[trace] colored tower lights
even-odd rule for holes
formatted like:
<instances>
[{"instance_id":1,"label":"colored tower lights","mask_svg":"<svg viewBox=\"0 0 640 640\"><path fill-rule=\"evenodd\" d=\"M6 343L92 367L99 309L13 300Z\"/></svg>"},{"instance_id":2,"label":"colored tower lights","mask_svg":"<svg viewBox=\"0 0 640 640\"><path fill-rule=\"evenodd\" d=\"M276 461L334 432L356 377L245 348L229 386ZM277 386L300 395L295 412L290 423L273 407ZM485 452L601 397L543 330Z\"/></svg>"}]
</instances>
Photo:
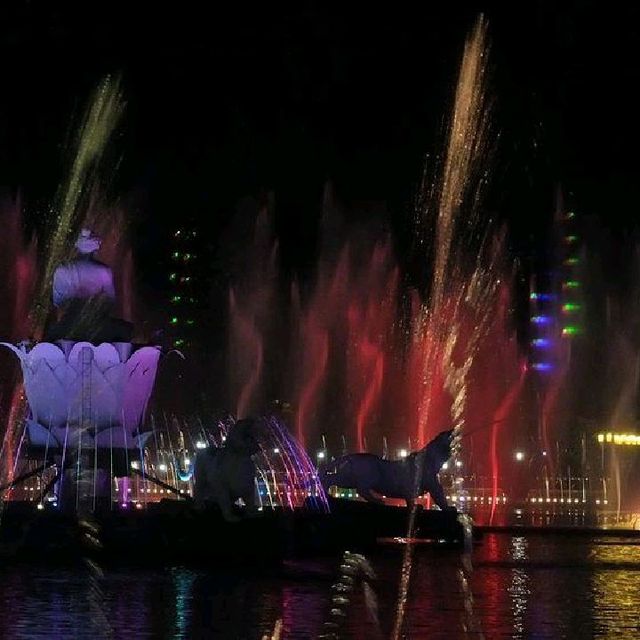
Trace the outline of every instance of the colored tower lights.
<instances>
[{"instance_id":1,"label":"colored tower lights","mask_svg":"<svg viewBox=\"0 0 640 640\"><path fill-rule=\"evenodd\" d=\"M582 289L579 272L581 261L579 253L579 237L573 228L575 224L575 212L568 212L561 222L563 237L562 258L561 305L561 312L565 319L561 331L561 338L570 339L582 334L581 317L582 305L580 299L580 294Z\"/></svg>"},{"instance_id":2,"label":"colored tower lights","mask_svg":"<svg viewBox=\"0 0 640 640\"><path fill-rule=\"evenodd\" d=\"M195 248L197 233L194 229L186 228L179 228L172 234L173 246L170 257L171 263L171 269L169 275L169 281L172 285L169 299L170 307L168 323L173 346L177 348L183 348L191 345L192 337L192 329L195 324L194 317L195 313L196 297L194 290L193 267L197 256Z\"/></svg>"},{"instance_id":3,"label":"colored tower lights","mask_svg":"<svg viewBox=\"0 0 640 640\"><path fill-rule=\"evenodd\" d=\"M572 211L556 216L556 238L553 263L549 267L548 274L538 281L532 280L529 296L530 310L530 351L529 368L543 376L555 370L560 353L557 349L560 340L570 340L582 334L582 283L580 279L581 260L580 249L580 237L575 229L577 221L576 214Z\"/></svg>"},{"instance_id":4,"label":"colored tower lights","mask_svg":"<svg viewBox=\"0 0 640 640\"><path fill-rule=\"evenodd\" d=\"M534 371L542 374L553 370L553 364L550 359L551 355L549 350L553 344L554 318L552 313L555 296L550 292L540 292L532 282L532 290L529 296L530 303L531 351L529 366Z\"/></svg>"}]
</instances>

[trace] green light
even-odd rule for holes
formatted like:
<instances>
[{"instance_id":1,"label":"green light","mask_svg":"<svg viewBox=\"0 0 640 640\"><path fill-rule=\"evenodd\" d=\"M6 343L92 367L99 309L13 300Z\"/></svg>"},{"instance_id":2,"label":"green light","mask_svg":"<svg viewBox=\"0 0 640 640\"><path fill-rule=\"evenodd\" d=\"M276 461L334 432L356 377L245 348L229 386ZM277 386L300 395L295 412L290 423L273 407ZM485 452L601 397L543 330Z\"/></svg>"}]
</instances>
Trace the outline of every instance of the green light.
<instances>
[{"instance_id":1,"label":"green light","mask_svg":"<svg viewBox=\"0 0 640 640\"><path fill-rule=\"evenodd\" d=\"M573 212L568 212L566 215L567 219L571 219L575 217L575 213Z\"/></svg>"},{"instance_id":2,"label":"green light","mask_svg":"<svg viewBox=\"0 0 640 640\"><path fill-rule=\"evenodd\" d=\"M176 346L180 346L184 344L184 339L176 339L174 343Z\"/></svg>"},{"instance_id":3,"label":"green light","mask_svg":"<svg viewBox=\"0 0 640 640\"><path fill-rule=\"evenodd\" d=\"M582 308L580 304L572 303L567 303L562 306L562 311L566 313L570 313L573 312L578 311Z\"/></svg>"},{"instance_id":4,"label":"green light","mask_svg":"<svg viewBox=\"0 0 640 640\"><path fill-rule=\"evenodd\" d=\"M565 265L572 266L579 264L579 258L575 257L569 257L571 258L567 258L564 262Z\"/></svg>"},{"instance_id":5,"label":"green light","mask_svg":"<svg viewBox=\"0 0 640 640\"><path fill-rule=\"evenodd\" d=\"M563 288L570 289L575 289L580 287L580 281L571 280L563 283Z\"/></svg>"},{"instance_id":6,"label":"green light","mask_svg":"<svg viewBox=\"0 0 640 640\"><path fill-rule=\"evenodd\" d=\"M181 297L180 295L176 295L172 297L171 301L174 303L180 302L181 301Z\"/></svg>"},{"instance_id":7,"label":"green light","mask_svg":"<svg viewBox=\"0 0 640 640\"><path fill-rule=\"evenodd\" d=\"M578 240L578 237L575 235L570 235L565 237L565 242L569 244L574 243Z\"/></svg>"},{"instance_id":8,"label":"green light","mask_svg":"<svg viewBox=\"0 0 640 640\"><path fill-rule=\"evenodd\" d=\"M169 280L171 281L175 281L177 276L176 273L171 273L169 276Z\"/></svg>"},{"instance_id":9,"label":"green light","mask_svg":"<svg viewBox=\"0 0 640 640\"><path fill-rule=\"evenodd\" d=\"M180 257L180 253L177 251L173 253L173 258L177 258L176 259Z\"/></svg>"},{"instance_id":10,"label":"green light","mask_svg":"<svg viewBox=\"0 0 640 640\"><path fill-rule=\"evenodd\" d=\"M175 316L171 318L170 323L175 325L176 324L178 323L178 317L175 317Z\"/></svg>"},{"instance_id":11,"label":"green light","mask_svg":"<svg viewBox=\"0 0 640 640\"><path fill-rule=\"evenodd\" d=\"M189 319L186 321L187 325L192 325L194 324L194 320L193 319Z\"/></svg>"},{"instance_id":12,"label":"green light","mask_svg":"<svg viewBox=\"0 0 640 640\"><path fill-rule=\"evenodd\" d=\"M537 300L538 296L538 294L534 292L533 292L531 293L530 294L530 300Z\"/></svg>"},{"instance_id":13,"label":"green light","mask_svg":"<svg viewBox=\"0 0 640 640\"><path fill-rule=\"evenodd\" d=\"M578 327L574 325L567 325L569 326L565 326L562 330L562 336L567 337L571 337L577 335L581 332L579 327Z\"/></svg>"},{"instance_id":14,"label":"green light","mask_svg":"<svg viewBox=\"0 0 640 640\"><path fill-rule=\"evenodd\" d=\"M187 261L191 259L191 257L192 257L190 253L186 253L184 256L184 260Z\"/></svg>"}]
</instances>

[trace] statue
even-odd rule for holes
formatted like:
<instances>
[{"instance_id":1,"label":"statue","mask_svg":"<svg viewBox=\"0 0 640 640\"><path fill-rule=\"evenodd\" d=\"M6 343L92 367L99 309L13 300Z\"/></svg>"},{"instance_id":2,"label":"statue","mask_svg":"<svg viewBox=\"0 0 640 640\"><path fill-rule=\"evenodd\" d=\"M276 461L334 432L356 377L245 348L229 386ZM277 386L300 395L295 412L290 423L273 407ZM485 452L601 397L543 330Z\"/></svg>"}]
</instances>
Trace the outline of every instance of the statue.
<instances>
[{"instance_id":1,"label":"statue","mask_svg":"<svg viewBox=\"0 0 640 640\"><path fill-rule=\"evenodd\" d=\"M438 507L442 510L454 509L447 504L443 488L438 479L438 474L444 463L450 458L455 447L455 437L453 429L441 433L437 436L422 449L398 461L389 461L372 454L349 454L334 461L319 475L326 492L331 486L355 489L364 499L370 502L384 504L380 496L405 499L408 507L412 508L417 497L428 492Z\"/></svg>"},{"instance_id":2,"label":"statue","mask_svg":"<svg viewBox=\"0 0 640 640\"><path fill-rule=\"evenodd\" d=\"M111 499L111 477L124 477L130 473L130 461L143 456L144 446L152 431L145 426L145 416L154 385L161 348L154 345L136 345L131 343L132 327L130 323L111 317L116 297L111 268L94 258L101 241L85 228L76 241L77 256L54 271L52 298L59 317L47 327L43 342L0 343L15 354L21 365L28 409L24 455L56 467L57 489L50 488L70 506L88 498L97 496Z\"/></svg>"},{"instance_id":3,"label":"statue","mask_svg":"<svg viewBox=\"0 0 640 640\"><path fill-rule=\"evenodd\" d=\"M131 342L133 327L129 322L112 317L115 301L115 290L112 271L109 267L96 259L95 255L101 245L101 240L87 229L83 229L75 245L78 255L72 260L55 268L53 280L53 304L57 311L57 319L48 326L44 336L46 341L69 340L87 340L94 343L111 342Z\"/></svg>"},{"instance_id":4,"label":"statue","mask_svg":"<svg viewBox=\"0 0 640 640\"><path fill-rule=\"evenodd\" d=\"M242 419L235 423L229 431L224 446L207 448L198 452L195 459L194 476L194 500L197 508L203 508L208 503L213 503L220 508L225 519L230 522L241 520L234 512L233 506L240 498L244 502L246 515L255 515L257 508L255 479L257 470L252 456L261 450L255 432L257 421L250 419Z\"/></svg>"}]
</instances>

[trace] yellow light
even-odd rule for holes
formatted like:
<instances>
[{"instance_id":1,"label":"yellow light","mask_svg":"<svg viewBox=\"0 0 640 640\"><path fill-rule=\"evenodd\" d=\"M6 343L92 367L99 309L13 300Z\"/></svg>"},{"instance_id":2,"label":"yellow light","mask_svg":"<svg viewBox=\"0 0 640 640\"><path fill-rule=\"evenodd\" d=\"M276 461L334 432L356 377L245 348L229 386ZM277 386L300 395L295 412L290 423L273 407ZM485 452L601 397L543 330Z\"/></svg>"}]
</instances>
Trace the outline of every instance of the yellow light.
<instances>
[{"instance_id":1,"label":"yellow light","mask_svg":"<svg viewBox=\"0 0 640 640\"><path fill-rule=\"evenodd\" d=\"M620 433L608 433L604 434L598 434L597 439L599 443L605 443L617 445L632 446L640 446L640 434Z\"/></svg>"}]
</instances>

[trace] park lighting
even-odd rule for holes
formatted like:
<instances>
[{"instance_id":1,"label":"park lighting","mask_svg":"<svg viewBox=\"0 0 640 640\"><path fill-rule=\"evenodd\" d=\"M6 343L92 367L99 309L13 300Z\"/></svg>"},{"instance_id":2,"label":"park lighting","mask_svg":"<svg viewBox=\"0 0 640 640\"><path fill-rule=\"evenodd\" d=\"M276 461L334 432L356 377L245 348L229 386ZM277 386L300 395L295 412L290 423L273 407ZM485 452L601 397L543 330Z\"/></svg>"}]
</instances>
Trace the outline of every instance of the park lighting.
<instances>
[{"instance_id":1,"label":"park lighting","mask_svg":"<svg viewBox=\"0 0 640 640\"><path fill-rule=\"evenodd\" d=\"M280 453L280 449L276 447L276 448L273 449L273 453L275 454L279 454Z\"/></svg>"},{"instance_id":2,"label":"park lighting","mask_svg":"<svg viewBox=\"0 0 640 640\"><path fill-rule=\"evenodd\" d=\"M457 460L455 463L456 467L459 468L463 466L463 464L461 460Z\"/></svg>"},{"instance_id":3,"label":"park lighting","mask_svg":"<svg viewBox=\"0 0 640 640\"><path fill-rule=\"evenodd\" d=\"M318 451L317 455L317 459L320 460L324 460L325 458L325 452L321 450L322 451Z\"/></svg>"},{"instance_id":4,"label":"park lighting","mask_svg":"<svg viewBox=\"0 0 640 640\"><path fill-rule=\"evenodd\" d=\"M159 470L165 472L167 471L167 465L163 463L158 466Z\"/></svg>"},{"instance_id":5,"label":"park lighting","mask_svg":"<svg viewBox=\"0 0 640 640\"><path fill-rule=\"evenodd\" d=\"M525 456L524 452L520 451L516 451L515 453L515 457L516 461L521 462L524 460ZM544 455L545 455L544 451L543 454Z\"/></svg>"},{"instance_id":6,"label":"park lighting","mask_svg":"<svg viewBox=\"0 0 640 640\"><path fill-rule=\"evenodd\" d=\"M398 453L399 457L401 458L405 458L407 457L408 453L406 449L400 449Z\"/></svg>"},{"instance_id":7,"label":"park lighting","mask_svg":"<svg viewBox=\"0 0 640 640\"><path fill-rule=\"evenodd\" d=\"M205 442L201 440L198 440L196 443L196 449L202 450L203 449L207 448L207 446Z\"/></svg>"},{"instance_id":8,"label":"park lighting","mask_svg":"<svg viewBox=\"0 0 640 640\"><path fill-rule=\"evenodd\" d=\"M447 470L449 465L448 462L446 462L441 466L442 470Z\"/></svg>"}]
</instances>

